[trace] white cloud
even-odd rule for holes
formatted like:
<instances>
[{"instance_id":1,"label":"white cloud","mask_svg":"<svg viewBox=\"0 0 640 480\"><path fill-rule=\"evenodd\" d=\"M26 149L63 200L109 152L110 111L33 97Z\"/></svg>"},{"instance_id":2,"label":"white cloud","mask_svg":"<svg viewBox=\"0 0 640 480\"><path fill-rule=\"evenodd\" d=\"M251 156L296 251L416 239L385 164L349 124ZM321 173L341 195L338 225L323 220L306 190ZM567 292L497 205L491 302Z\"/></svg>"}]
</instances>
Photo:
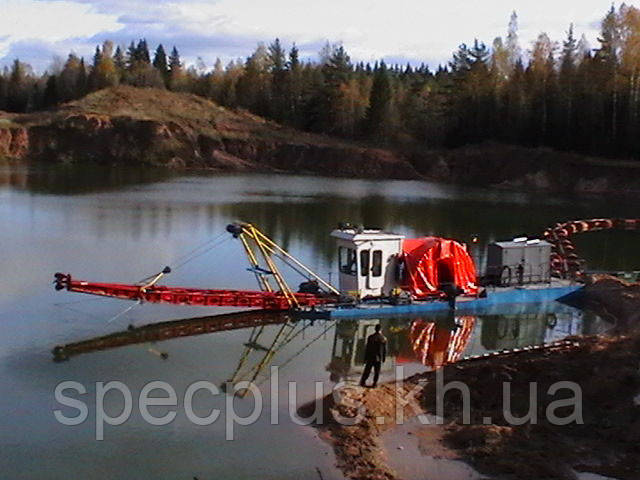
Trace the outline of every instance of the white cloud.
<instances>
[{"instance_id":1,"label":"white cloud","mask_svg":"<svg viewBox=\"0 0 640 480\"><path fill-rule=\"evenodd\" d=\"M52 44L74 38L88 37L99 31L120 29L121 25L117 21L117 14L93 13L91 5L83 4L67 0L44 2L29 0L0 0L0 57L7 55L14 44L29 41Z\"/></svg>"},{"instance_id":2,"label":"white cloud","mask_svg":"<svg viewBox=\"0 0 640 480\"><path fill-rule=\"evenodd\" d=\"M57 1L15 0L0 0L3 12L0 18L0 58L8 52L13 44L20 42L31 40L66 46L76 44L81 53L90 52L91 44L110 36L123 42L143 37L149 38L150 42L176 43L189 62L201 55L210 64L217 55L226 59L248 54L255 43L279 37L287 43L296 42L309 50L302 53L311 56L324 40L341 41L354 59L368 61L383 57L435 63L447 61L458 44L478 38L490 44L495 36L504 35L511 12L516 9L520 20L521 45L525 51L541 31L546 31L553 39L562 40L570 23L575 22L577 35L584 33L595 43L597 24L610 6L609 0L536 0L486 0L482 2L462 0L347 0L304 1L300 0L219 0L214 2L201 0L157 0L152 3L141 0L63 0ZM2 34L9 34L3 41Z\"/></svg>"},{"instance_id":3,"label":"white cloud","mask_svg":"<svg viewBox=\"0 0 640 480\"><path fill-rule=\"evenodd\" d=\"M490 44L495 37L504 34L512 11L517 9L521 22L522 47L527 48L541 31L547 31L553 38L562 39L571 22L577 23L578 29L594 39L595 33L590 25L603 16L609 5L607 0L558 0L518 1L491 0L469 2L461 0L404 0L384 1L362 0L325 0L321 2L303 2L296 0L261 1L245 0L222 0L214 4L203 2L182 3L176 7L184 22L201 31L215 27L228 34L246 34L265 39L283 36L302 42L309 42L320 39L342 40L352 56L362 59L374 59L383 56L402 56L412 58L432 58L447 59L459 43L472 41L476 36Z\"/></svg>"}]
</instances>

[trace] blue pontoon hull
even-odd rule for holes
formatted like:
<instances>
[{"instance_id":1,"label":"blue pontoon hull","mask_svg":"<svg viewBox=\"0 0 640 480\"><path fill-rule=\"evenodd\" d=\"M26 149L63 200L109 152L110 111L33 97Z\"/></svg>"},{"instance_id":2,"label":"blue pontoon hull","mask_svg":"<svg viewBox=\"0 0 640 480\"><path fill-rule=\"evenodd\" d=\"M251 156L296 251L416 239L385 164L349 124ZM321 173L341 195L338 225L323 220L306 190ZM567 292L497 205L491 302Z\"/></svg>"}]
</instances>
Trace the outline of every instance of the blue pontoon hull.
<instances>
[{"instance_id":1,"label":"blue pontoon hull","mask_svg":"<svg viewBox=\"0 0 640 480\"><path fill-rule=\"evenodd\" d=\"M538 303L542 304L559 300L572 294L584 287L579 284L544 287L519 287L500 289L488 292L485 298L460 298L457 302L455 308L456 315L470 314L487 315L494 313L504 312L506 306L513 305L515 309L528 304ZM377 318L383 316L412 316L424 314L434 314L450 312L450 305L445 301L438 301L423 302L401 305L379 304L366 304L353 307L337 308L327 312L330 319L354 319Z\"/></svg>"}]
</instances>

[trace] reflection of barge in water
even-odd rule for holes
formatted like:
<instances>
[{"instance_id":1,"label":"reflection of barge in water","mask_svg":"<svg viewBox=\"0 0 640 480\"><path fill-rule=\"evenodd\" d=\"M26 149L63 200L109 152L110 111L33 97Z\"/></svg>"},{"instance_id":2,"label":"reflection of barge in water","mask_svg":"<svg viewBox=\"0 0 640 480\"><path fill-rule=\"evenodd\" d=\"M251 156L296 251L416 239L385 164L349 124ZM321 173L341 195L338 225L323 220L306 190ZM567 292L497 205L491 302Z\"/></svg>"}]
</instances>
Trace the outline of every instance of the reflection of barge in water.
<instances>
[{"instance_id":1,"label":"reflection of barge in water","mask_svg":"<svg viewBox=\"0 0 640 480\"><path fill-rule=\"evenodd\" d=\"M336 322L331 361L327 367L333 381L346 379L357 380L362 372L364 365L364 351L367 337L371 334L378 323L382 325L382 331L388 340L387 358L382 367L383 374L391 375L395 366L416 364L436 369L448 364L496 355L515 354L537 349L551 349L574 344L565 338L575 335L601 333L612 327L590 313L581 311L558 302L518 305L518 313L514 314L512 305L505 305L501 308L496 307L491 315L459 315L453 312L445 314L411 317L386 317L378 319L344 319Z\"/></svg>"},{"instance_id":2,"label":"reflection of barge in water","mask_svg":"<svg viewBox=\"0 0 640 480\"><path fill-rule=\"evenodd\" d=\"M168 268L138 284L113 284L79 281L66 274L55 274L56 289L144 302L199 306L218 306L296 311L305 318L370 318L385 315L411 315L455 310L461 313L488 313L498 305L537 303L557 300L580 289L581 285L570 281L551 278L552 244L542 240L515 239L509 242L497 242L489 246L487 272L482 278L477 276L474 262L465 245L457 241L435 237L409 238L375 229L363 229L346 224L331 233L338 243L339 288L334 287L301 263L251 224L238 223L227 226L227 231L240 240L250 262L249 271L254 274L260 287L260 291L202 289L158 286L157 282L172 269ZM278 265L277 259L307 279L296 292L289 286Z\"/></svg>"},{"instance_id":3,"label":"reflection of barge in water","mask_svg":"<svg viewBox=\"0 0 640 480\"><path fill-rule=\"evenodd\" d=\"M315 343L334 330L330 360L326 367L333 382L357 378L362 373L366 340L379 322L388 341L388 356L383 368L383 376L391 374L397 365L422 365L434 369L450 363L471 360L479 356L498 353L503 354L540 348L552 347L567 336L602 331L603 324L596 318L592 318L575 309L558 302L519 305L517 315L510 304L496 307L493 315L457 315L451 311L443 314L415 317L389 317L365 320L313 321L297 320L287 313L255 311L178 320L150 324L55 347L53 351L55 361L64 361L79 355L142 344L145 349L164 360L170 359L170 340L231 331L245 330L248 335L234 369L228 378L228 383L233 385L242 380L248 380L259 384L268 379L271 363L284 368Z\"/></svg>"}]
</instances>

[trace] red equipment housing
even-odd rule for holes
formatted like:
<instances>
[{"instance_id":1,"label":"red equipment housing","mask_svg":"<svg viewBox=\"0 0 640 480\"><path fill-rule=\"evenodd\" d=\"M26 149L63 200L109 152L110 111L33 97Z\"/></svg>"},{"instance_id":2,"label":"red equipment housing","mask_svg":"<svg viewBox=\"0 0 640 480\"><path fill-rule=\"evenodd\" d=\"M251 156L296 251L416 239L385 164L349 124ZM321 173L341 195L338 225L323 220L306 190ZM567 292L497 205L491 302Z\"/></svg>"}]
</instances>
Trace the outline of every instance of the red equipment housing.
<instances>
[{"instance_id":1,"label":"red equipment housing","mask_svg":"<svg viewBox=\"0 0 640 480\"><path fill-rule=\"evenodd\" d=\"M403 257L405 269L403 289L411 293L414 298L418 299L436 295L442 295L442 288L444 284L455 284L463 293L472 295L477 294L476 271L474 263L465 246L453 240L431 237L426 237L415 239L406 239L403 243Z\"/></svg>"}]
</instances>

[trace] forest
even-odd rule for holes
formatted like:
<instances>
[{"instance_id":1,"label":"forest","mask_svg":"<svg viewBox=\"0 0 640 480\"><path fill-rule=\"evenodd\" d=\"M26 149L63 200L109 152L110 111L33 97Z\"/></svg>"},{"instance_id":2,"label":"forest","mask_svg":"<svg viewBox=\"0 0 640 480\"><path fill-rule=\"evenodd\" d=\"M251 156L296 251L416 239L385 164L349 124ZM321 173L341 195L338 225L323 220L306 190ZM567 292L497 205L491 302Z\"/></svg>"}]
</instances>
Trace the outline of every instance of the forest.
<instances>
[{"instance_id":1,"label":"forest","mask_svg":"<svg viewBox=\"0 0 640 480\"><path fill-rule=\"evenodd\" d=\"M200 60L187 68L175 46L168 53L162 43L151 50L144 38L125 47L105 41L88 61L70 52L66 60L56 60L43 75L36 75L28 64L17 59L0 74L0 111L29 112L49 109L93 91L120 84L160 88L197 94L232 109L240 108L299 129L343 137L371 145L410 149L451 147L491 141L535 147L542 146L596 156L640 159L640 9L624 4L605 13L596 45L590 45L584 36L579 39L572 25L568 25L565 39L556 42L543 32L528 49L519 44L517 13L512 14L504 37L495 38L490 45L478 39L458 47L449 63L433 69L426 65L388 65L382 60L373 63L353 62L342 44L326 44L315 60L302 60L295 45L286 48L278 39L258 46L246 59L234 60L225 65L218 59L211 70Z\"/></svg>"}]
</instances>

